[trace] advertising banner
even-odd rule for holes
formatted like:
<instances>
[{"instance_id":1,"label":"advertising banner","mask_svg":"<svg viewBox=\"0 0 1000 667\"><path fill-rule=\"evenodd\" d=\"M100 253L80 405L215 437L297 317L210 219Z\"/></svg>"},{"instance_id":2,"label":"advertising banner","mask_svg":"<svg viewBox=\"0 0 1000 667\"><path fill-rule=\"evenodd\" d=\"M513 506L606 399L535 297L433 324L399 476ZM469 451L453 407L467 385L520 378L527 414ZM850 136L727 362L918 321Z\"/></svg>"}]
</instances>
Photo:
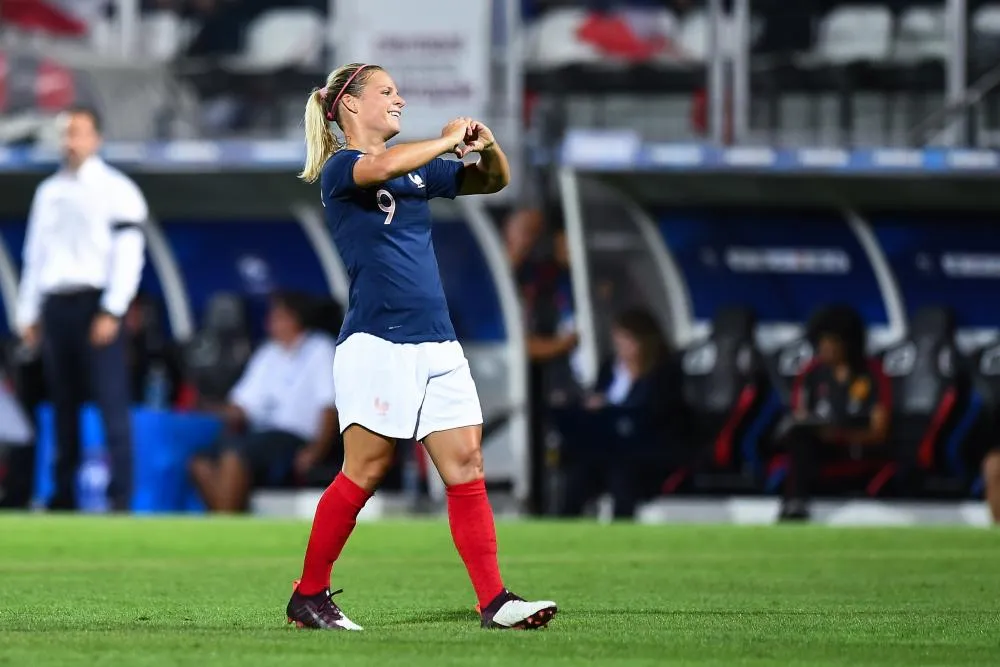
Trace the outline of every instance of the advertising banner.
<instances>
[{"instance_id":1,"label":"advertising banner","mask_svg":"<svg viewBox=\"0 0 1000 667\"><path fill-rule=\"evenodd\" d=\"M401 137L411 139L437 136L447 120L459 116L484 117L490 90L490 37L491 3L460 0L345 0L337 5L338 42L337 57L342 63L359 62L378 64L391 73L407 103Z\"/></svg>"}]
</instances>

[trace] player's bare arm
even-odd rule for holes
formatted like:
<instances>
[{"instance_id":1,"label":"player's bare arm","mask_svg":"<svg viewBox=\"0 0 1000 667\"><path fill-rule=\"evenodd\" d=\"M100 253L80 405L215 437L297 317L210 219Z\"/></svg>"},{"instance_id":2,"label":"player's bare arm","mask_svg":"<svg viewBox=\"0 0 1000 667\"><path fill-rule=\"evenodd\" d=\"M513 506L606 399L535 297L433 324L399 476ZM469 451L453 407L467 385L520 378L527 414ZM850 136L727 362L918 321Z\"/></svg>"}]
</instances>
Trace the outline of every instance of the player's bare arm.
<instances>
[{"instance_id":1,"label":"player's bare arm","mask_svg":"<svg viewBox=\"0 0 1000 667\"><path fill-rule=\"evenodd\" d=\"M413 171L425 165L439 156L456 151L466 137L470 123L469 118L458 118L447 124L439 138L396 145L378 154L367 154L358 159L353 168L354 181L360 187L367 187L385 182Z\"/></svg>"},{"instance_id":2,"label":"player's bare arm","mask_svg":"<svg viewBox=\"0 0 1000 667\"><path fill-rule=\"evenodd\" d=\"M510 183L510 167L506 156L497 142L491 130L485 124L473 120L469 127L468 133L464 139L465 143L457 153L461 157L474 152L479 154L480 158L477 162L467 165L464 174L460 195L487 194L497 193Z\"/></svg>"}]
</instances>

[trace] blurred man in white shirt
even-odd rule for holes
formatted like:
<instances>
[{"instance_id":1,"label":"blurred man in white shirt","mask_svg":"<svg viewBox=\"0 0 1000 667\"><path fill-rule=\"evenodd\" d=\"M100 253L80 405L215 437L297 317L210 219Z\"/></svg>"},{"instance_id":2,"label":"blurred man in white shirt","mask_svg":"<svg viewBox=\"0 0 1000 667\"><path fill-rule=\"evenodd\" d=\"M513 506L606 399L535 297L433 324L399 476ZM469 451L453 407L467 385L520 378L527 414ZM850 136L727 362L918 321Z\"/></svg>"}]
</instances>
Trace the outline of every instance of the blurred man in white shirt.
<instances>
[{"instance_id":1,"label":"blurred man in white shirt","mask_svg":"<svg viewBox=\"0 0 1000 667\"><path fill-rule=\"evenodd\" d=\"M49 503L50 509L71 510L76 508L75 480L80 461L79 409L84 401L93 396L101 412L111 464L111 480L107 491L113 510L128 510L132 491L132 454L129 411L129 385L120 320L137 291L144 263L144 225L149 214L142 194L133 181L97 156L101 144L100 121L94 110L75 107L61 116L64 167L44 180L36 190L29 217L17 307L17 323L25 344L34 347L41 345L44 370L55 413L57 448L55 460L55 492Z\"/></svg>"},{"instance_id":2,"label":"blurred man in white shirt","mask_svg":"<svg viewBox=\"0 0 1000 667\"><path fill-rule=\"evenodd\" d=\"M191 475L209 510L221 512L240 512L246 509L253 483L290 466L300 475L325 458L338 433L333 377L334 341L329 335L307 331L309 300L303 295L282 292L273 295L267 323L269 339L255 352L221 412L231 432L214 448L194 458L190 466Z\"/></svg>"}]
</instances>

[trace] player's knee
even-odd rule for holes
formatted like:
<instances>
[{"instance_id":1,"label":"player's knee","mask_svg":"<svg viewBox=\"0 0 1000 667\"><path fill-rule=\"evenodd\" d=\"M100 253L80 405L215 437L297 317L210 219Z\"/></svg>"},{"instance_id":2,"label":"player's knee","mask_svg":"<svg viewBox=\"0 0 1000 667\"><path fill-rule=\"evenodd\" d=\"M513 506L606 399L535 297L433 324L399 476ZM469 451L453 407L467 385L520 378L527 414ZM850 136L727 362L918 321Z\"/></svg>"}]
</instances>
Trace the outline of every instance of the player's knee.
<instances>
[{"instance_id":1,"label":"player's knee","mask_svg":"<svg viewBox=\"0 0 1000 667\"><path fill-rule=\"evenodd\" d=\"M382 481L393 464L393 456L391 451L383 453L367 454L361 456L348 454L345 459L343 468L345 475L361 487L373 491Z\"/></svg>"},{"instance_id":2,"label":"player's knee","mask_svg":"<svg viewBox=\"0 0 1000 667\"><path fill-rule=\"evenodd\" d=\"M484 470L482 453L480 445L472 442L456 446L450 454L441 471L442 477L446 484L451 485L467 483L484 478Z\"/></svg>"}]
</instances>

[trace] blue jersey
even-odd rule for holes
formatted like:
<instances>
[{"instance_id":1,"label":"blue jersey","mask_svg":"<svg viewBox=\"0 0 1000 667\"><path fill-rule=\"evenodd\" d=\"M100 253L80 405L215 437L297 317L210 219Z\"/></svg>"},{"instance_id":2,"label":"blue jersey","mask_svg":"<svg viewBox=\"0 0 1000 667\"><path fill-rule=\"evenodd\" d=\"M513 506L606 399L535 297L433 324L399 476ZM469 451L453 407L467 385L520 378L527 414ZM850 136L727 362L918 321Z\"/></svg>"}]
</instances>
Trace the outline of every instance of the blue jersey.
<instances>
[{"instance_id":1,"label":"blue jersey","mask_svg":"<svg viewBox=\"0 0 1000 667\"><path fill-rule=\"evenodd\" d=\"M431 234L431 220L428 201L435 197L454 198L459 193L463 163L439 158L408 174L383 183L364 188L358 187L353 179L353 169L362 152L344 149L332 156L324 166L321 177L322 197L327 223L346 267L350 281L349 304L338 342L355 333L364 332L395 343L441 342L456 339L441 281Z\"/></svg>"}]
</instances>

